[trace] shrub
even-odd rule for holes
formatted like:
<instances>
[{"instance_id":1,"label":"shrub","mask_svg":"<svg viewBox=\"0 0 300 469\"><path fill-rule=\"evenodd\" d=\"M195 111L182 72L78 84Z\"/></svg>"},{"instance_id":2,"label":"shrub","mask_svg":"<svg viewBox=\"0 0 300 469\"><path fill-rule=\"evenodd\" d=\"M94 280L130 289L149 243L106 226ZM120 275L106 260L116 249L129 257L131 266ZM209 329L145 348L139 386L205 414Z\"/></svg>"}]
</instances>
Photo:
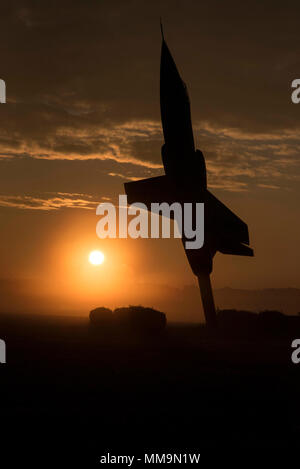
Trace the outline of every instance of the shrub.
<instances>
[{"instance_id":1,"label":"shrub","mask_svg":"<svg viewBox=\"0 0 300 469\"><path fill-rule=\"evenodd\" d=\"M114 314L116 322L121 325L132 329L145 330L151 330L155 331L164 329L166 325L166 315L163 313L152 308L140 306L129 306L115 309Z\"/></svg>"},{"instance_id":2,"label":"shrub","mask_svg":"<svg viewBox=\"0 0 300 469\"><path fill-rule=\"evenodd\" d=\"M91 324L95 326L99 326L103 327L111 325L113 320L113 314L111 309L104 307L99 307L90 311L89 317L90 321Z\"/></svg>"}]
</instances>

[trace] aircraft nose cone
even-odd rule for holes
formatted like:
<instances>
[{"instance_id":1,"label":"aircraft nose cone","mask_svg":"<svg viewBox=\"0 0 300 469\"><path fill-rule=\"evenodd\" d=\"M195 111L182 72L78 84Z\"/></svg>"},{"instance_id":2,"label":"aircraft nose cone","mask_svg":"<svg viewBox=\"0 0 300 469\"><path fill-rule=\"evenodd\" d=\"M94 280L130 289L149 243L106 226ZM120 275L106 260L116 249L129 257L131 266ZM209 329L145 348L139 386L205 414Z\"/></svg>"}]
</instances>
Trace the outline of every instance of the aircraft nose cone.
<instances>
[{"instance_id":1,"label":"aircraft nose cone","mask_svg":"<svg viewBox=\"0 0 300 469\"><path fill-rule=\"evenodd\" d=\"M163 38L161 50L160 79L160 95L161 117L165 143L170 150L175 150L179 152L189 153L195 151L191 121L189 100L185 84L181 78L173 58L164 39Z\"/></svg>"}]
</instances>

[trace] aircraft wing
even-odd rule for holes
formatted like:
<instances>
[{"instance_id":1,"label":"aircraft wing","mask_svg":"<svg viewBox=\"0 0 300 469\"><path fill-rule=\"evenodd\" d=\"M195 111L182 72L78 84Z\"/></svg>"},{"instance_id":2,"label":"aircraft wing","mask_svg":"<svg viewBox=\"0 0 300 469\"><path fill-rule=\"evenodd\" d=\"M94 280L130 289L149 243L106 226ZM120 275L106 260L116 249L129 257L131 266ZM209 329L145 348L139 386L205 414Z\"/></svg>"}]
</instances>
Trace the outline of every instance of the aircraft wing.
<instances>
[{"instance_id":1,"label":"aircraft wing","mask_svg":"<svg viewBox=\"0 0 300 469\"><path fill-rule=\"evenodd\" d=\"M129 204L136 202L144 203L150 211L152 203L159 203L166 202L169 204L176 202L204 202L205 224L205 238L214 251L219 251L225 254L248 256L253 256L253 251L249 246L249 236L247 224L243 221L221 202L211 193L207 190L195 190L189 187L188 183L183 184L179 188L168 176L165 175L156 177L145 179L124 184Z\"/></svg>"},{"instance_id":2,"label":"aircraft wing","mask_svg":"<svg viewBox=\"0 0 300 469\"><path fill-rule=\"evenodd\" d=\"M140 202L145 204L150 211L151 207L151 203L159 203L166 202L170 204L175 201L176 198L174 192L172 183L166 175L144 179L127 183L124 184L126 195L127 193L128 203L131 204L135 202Z\"/></svg>"}]
</instances>

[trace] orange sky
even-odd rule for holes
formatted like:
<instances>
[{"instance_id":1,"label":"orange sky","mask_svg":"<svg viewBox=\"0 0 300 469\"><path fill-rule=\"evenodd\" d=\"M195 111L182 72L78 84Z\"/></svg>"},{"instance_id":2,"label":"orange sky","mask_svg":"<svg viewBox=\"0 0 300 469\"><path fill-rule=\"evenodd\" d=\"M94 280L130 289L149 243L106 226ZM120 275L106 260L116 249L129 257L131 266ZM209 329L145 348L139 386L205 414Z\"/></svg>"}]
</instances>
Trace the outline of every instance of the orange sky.
<instances>
[{"instance_id":1,"label":"orange sky","mask_svg":"<svg viewBox=\"0 0 300 469\"><path fill-rule=\"evenodd\" d=\"M189 90L196 144L205 154L208 171L208 186L212 192L248 223L255 259L216 255L214 263L213 284L217 289L227 286L247 289L300 287L298 270L300 225L298 204L299 192L300 107L291 103L291 81L300 75L298 16L295 11L272 4L272 9L263 9L260 2L249 2L249 8L238 2L226 2L226 6L193 2L157 2L102 2L83 5L63 1L50 6L19 2L17 8L7 7L1 18L1 76L7 84L7 104L0 106L2 122L0 133L0 256L0 279L16 282L15 294L2 295L2 309L25 302L29 309L85 311L102 302L113 307L125 303L147 302L150 306L176 308L175 293L172 289L195 283L179 240L99 240L96 236L96 205L103 200L116 201L125 181L162 174L160 147L162 143L158 89L160 42L159 17L163 16L167 41ZM96 268L87 263L88 254L93 248L105 252L106 263Z\"/></svg>"}]
</instances>

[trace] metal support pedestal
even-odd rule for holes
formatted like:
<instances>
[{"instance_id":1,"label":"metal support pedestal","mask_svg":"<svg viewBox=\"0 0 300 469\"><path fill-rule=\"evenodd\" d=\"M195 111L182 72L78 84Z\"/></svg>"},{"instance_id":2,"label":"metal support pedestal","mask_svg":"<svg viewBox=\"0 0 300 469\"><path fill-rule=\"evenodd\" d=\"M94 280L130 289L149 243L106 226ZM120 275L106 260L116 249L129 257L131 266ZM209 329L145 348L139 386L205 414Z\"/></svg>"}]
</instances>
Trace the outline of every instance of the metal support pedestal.
<instances>
[{"instance_id":1,"label":"metal support pedestal","mask_svg":"<svg viewBox=\"0 0 300 469\"><path fill-rule=\"evenodd\" d=\"M217 329L217 320L215 307L212 289L211 285L210 276L208 273L204 273L197 276L201 295L204 312L205 317L207 326L212 329Z\"/></svg>"}]
</instances>

